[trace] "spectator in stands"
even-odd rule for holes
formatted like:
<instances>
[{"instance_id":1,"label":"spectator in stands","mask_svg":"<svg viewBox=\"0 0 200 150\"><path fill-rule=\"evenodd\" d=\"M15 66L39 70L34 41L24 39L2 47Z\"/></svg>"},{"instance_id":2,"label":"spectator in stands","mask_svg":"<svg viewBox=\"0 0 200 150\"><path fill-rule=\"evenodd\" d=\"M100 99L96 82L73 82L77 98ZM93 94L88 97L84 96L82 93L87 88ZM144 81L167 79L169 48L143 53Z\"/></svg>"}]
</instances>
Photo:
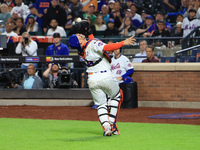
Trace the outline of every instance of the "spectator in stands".
<instances>
[{"instance_id":1,"label":"spectator in stands","mask_svg":"<svg viewBox=\"0 0 200 150\"><path fill-rule=\"evenodd\" d=\"M0 9L1 11L0 16L0 20L1 20L5 23L6 23L8 18L12 18L10 17L12 16L8 9L8 6L5 4L1 4Z\"/></svg>"},{"instance_id":2,"label":"spectator in stands","mask_svg":"<svg viewBox=\"0 0 200 150\"><path fill-rule=\"evenodd\" d=\"M159 59L154 56L154 47L152 46L148 46L146 50L147 58L148 59L145 59L141 62L144 63L155 63L159 62Z\"/></svg>"},{"instance_id":3,"label":"spectator in stands","mask_svg":"<svg viewBox=\"0 0 200 150\"><path fill-rule=\"evenodd\" d=\"M77 0L71 0L72 4L70 6L72 18L72 20L76 20L74 19L79 17L82 19L83 19L83 10L82 12L83 5Z\"/></svg>"},{"instance_id":4,"label":"spectator in stands","mask_svg":"<svg viewBox=\"0 0 200 150\"><path fill-rule=\"evenodd\" d=\"M67 36L65 31L62 27L58 26L58 23L56 19L52 19L50 23L51 28L49 28L47 32L47 36L53 36L54 33L58 33L62 36L60 37L66 37Z\"/></svg>"},{"instance_id":5,"label":"spectator in stands","mask_svg":"<svg viewBox=\"0 0 200 150\"><path fill-rule=\"evenodd\" d=\"M165 37L171 37L171 34L169 30L165 30L165 21L158 21L157 23L158 29L156 29L152 35L152 37L158 37L156 38ZM161 46L163 43L166 47L167 45L167 41L169 40L155 40L156 45Z\"/></svg>"},{"instance_id":6,"label":"spectator in stands","mask_svg":"<svg viewBox=\"0 0 200 150\"><path fill-rule=\"evenodd\" d=\"M173 27L171 31L172 37L175 33L176 35L176 26L178 22L181 22L182 25L183 19L184 19L182 14L178 14L176 18L176 23Z\"/></svg>"},{"instance_id":7,"label":"spectator in stands","mask_svg":"<svg viewBox=\"0 0 200 150\"><path fill-rule=\"evenodd\" d=\"M176 11L177 3L177 1L175 0L164 0L161 4L162 6L162 10L165 12L163 13L168 13Z\"/></svg>"},{"instance_id":8,"label":"spectator in stands","mask_svg":"<svg viewBox=\"0 0 200 150\"><path fill-rule=\"evenodd\" d=\"M56 88L57 86L58 74L60 67L61 66L57 63L50 63L49 62L48 67L43 73L43 77L47 79L47 87L50 88Z\"/></svg>"},{"instance_id":9,"label":"spectator in stands","mask_svg":"<svg viewBox=\"0 0 200 150\"><path fill-rule=\"evenodd\" d=\"M13 30L13 25L11 24L15 24L13 22L11 23L7 22L6 25L6 30L3 34L2 32L2 35L5 35L9 37L12 36L18 36Z\"/></svg>"},{"instance_id":10,"label":"spectator in stands","mask_svg":"<svg viewBox=\"0 0 200 150\"><path fill-rule=\"evenodd\" d=\"M80 1L83 6L82 10L84 11L82 12L86 12L88 9L88 8L91 4L95 6L95 7L94 11L97 12L99 12L97 10L99 1L91 0L80 0Z\"/></svg>"},{"instance_id":11,"label":"spectator in stands","mask_svg":"<svg viewBox=\"0 0 200 150\"><path fill-rule=\"evenodd\" d=\"M104 33L104 37L108 36L119 35L119 30L115 27L114 26L114 21L111 17L108 21L108 26Z\"/></svg>"},{"instance_id":12,"label":"spectator in stands","mask_svg":"<svg viewBox=\"0 0 200 150\"><path fill-rule=\"evenodd\" d=\"M137 57L133 59L132 63L140 63L145 59L147 58L144 58L148 55L146 55L146 51L148 44L147 46L147 41L145 40L141 40L140 43L140 48L141 52L136 54L135 56ZM138 57L145 57L143 58L136 58Z\"/></svg>"},{"instance_id":13,"label":"spectator in stands","mask_svg":"<svg viewBox=\"0 0 200 150\"><path fill-rule=\"evenodd\" d=\"M178 22L176 25L176 29L173 35L171 36L176 37L183 37L182 23L183 22ZM175 41L175 45L178 45L182 43L182 39L178 40L180 39L176 39Z\"/></svg>"},{"instance_id":14,"label":"spectator in stands","mask_svg":"<svg viewBox=\"0 0 200 150\"><path fill-rule=\"evenodd\" d=\"M43 84L41 78L37 75L36 74L36 69L34 65L35 64L29 64L27 68L27 73L25 74L23 79L21 85L17 84L14 85L14 88L23 89L39 89L43 88Z\"/></svg>"},{"instance_id":15,"label":"spectator in stands","mask_svg":"<svg viewBox=\"0 0 200 150\"><path fill-rule=\"evenodd\" d=\"M24 23L24 19L21 17L17 19L16 22L16 28L15 26L14 30L18 35L22 35L25 31L26 33L26 29Z\"/></svg>"},{"instance_id":16,"label":"spectator in stands","mask_svg":"<svg viewBox=\"0 0 200 150\"><path fill-rule=\"evenodd\" d=\"M182 14L178 14L176 18L176 22L183 22L184 17L183 16Z\"/></svg>"},{"instance_id":17,"label":"spectator in stands","mask_svg":"<svg viewBox=\"0 0 200 150\"><path fill-rule=\"evenodd\" d=\"M113 18L115 22L115 27L119 29L119 28L121 25L123 21L123 19L125 16L124 12L122 11L121 10L121 3L118 1L116 1L114 7L115 11L110 14L110 18Z\"/></svg>"},{"instance_id":18,"label":"spectator in stands","mask_svg":"<svg viewBox=\"0 0 200 150\"><path fill-rule=\"evenodd\" d=\"M141 13L142 23L140 24L144 24L146 19L147 14L148 15L146 11L144 10L142 10Z\"/></svg>"},{"instance_id":19,"label":"spectator in stands","mask_svg":"<svg viewBox=\"0 0 200 150\"><path fill-rule=\"evenodd\" d=\"M28 7L28 6L23 3L22 4L22 0L15 0L16 6L12 8L14 9L11 10L11 14L15 13L16 15L17 13L18 17L23 17L24 21L25 20L27 16L30 12L29 8Z\"/></svg>"},{"instance_id":20,"label":"spectator in stands","mask_svg":"<svg viewBox=\"0 0 200 150\"><path fill-rule=\"evenodd\" d=\"M54 56L63 55L67 55L65 56L69 55L69 47L68 49L67 45L63 44L61 41L61 37L59 33L54 33L53 36L53 42L55 43L49 46L48 47L46 51L46 56Z\"/></svg>"},{"instance_id":21,"label":"spectator in stands","mask_svg":"<svg viewBox=\"0 0 200 150\"><path fill-rule=\"evenodd\" d=\"M16 0L7 0L2 3L5 3L8 7L10 13L12 9L12 8L16 6L15 1Z\"/></svg>"},{"instance_id":22,"label":"spectator in stands","mask_svg":"<svg viewBox=\"0 0 200 150\"><path fill-rule=\"evenodd\" d=\"M183 32L183 37L187 36L188 34L198 26L200 26L200 22L199 20L195 18L196 14L196 9L190 9L189 12L189 16L185 18L184 18L182 26Z\"/></svg>"},{"instance_id":23,"label":"spectator in stands","mask_svg":"<svg viewBox=\"0 0 200 150\"><path fill-rule=\"evenodd\" d=\"M175 16L178 14L180 14L185 15L183 14L187 11L189 4L189 0L182 0L182 4L181 9L179 12L170 12L165 15L165 18Z\"/></svg>"},{"instance_id":24,"label":"spectator in stands","mask_svg":"<svg viewBox=\"0 0 200 150\"><path fill-rule=\"evenodd\" d=\"M124 16L123 21L121 25L118 30L120 31L121 30L124 28L125 18L127 17L133 18L132 17L132 11L130 9L126 9L125 12L125 17Z\"/></svg>"},{"instance_id":25,"label":"spectator in stands","mask_svg":"<svg viewBox=\"0 0 200 150\"><path fill-rule=\"evenodd\" d=\"M156 29L158 29L157 25L156 21L157 22L160 21L164 21L164 16L162 12L158 11L156 14L155 19L156 22L149 27L149 30L148 28L147 33L146 31L143 35L143 37L151 36ZM172 28L170 24L171 23L169 23L165 21L165 29L167 30L171 30Z\"/></svg>"},{"instance_id":26,"label":"spectator in stands","mask_svg":"<svg viewBox=\"0 0 200 150\"><path fill-rule=\"evenodd\" d=\"M146 15L146 17L144 22L145 23L141 25L136 31L136 33L138 37L143 36L143 35L149 28L154 22L154 20L152 16L150 15Z\"/></svg>"},{"instance_id":27,"label":"spectator in stands","mask_svg":"<svg viewBox=\"0 0 200 150\"><path fill-rule=\"evenodd\" d=\"M65 25L67 21L67 17L66 14L65 9L58 4L58 0L51 0L51 4L49 8L48 7L47 12L48 13L44 14L43 22L44 20L44 26L43 30L46 34L47 30L47 29L50 25L50 23L52 19L56 19L57 23L58 21L58 26L61 26L64 30Z\"/></svg>"},{"instance_id":28,"label":"spectator in stands","mask_svg":"<svg viewBox=\"0 0 200 150\"><path fill-rule=\"evenodd\" d=\"M94 34L92 35L96 35L96 29L93 23L92 22L90 15L89 17L88 15L85 19L88 21L89 25L89 29L91 32L92 33Z\"/></svg>"},{"instance_id":29,"label":"spectator in stands","mask_svg":"<svg viewBox=\"0 0 200 150\"><path fill-rule=\"evenodd\" d=\"M67 21L65 25L65 30L70 30L72 28L73 18L72 20L72 15L70 13L67 17Z\"/></svg>"},{"instance_id":30,"label":"spectator in stands","mask_svg":"<svg viewBox=\"0 0 200 150\"><path fill-rule=\"evenodd\" d=\"M38 23L41 29L43 29L43 25L44 27L43 22L43 17L45 13L46 13L48 8L50 7L51 1L52 0L36 0L35 7L36 11L35 12L36 17L37 16L36 20Z\"/></svg>"},{"instance_id":31,"label":"spectator in stands","mask_svg":"<svg viewBox=\"0 0 200 150\"><path fill-rule=\"evenodd\" d=\"M119 34L126 36L130 36L135 35L136 29L136 28L132 23L132 19L129 17L125 17L125 21L123 29L121 30Z\"/></svg>"},{"instance_id":32,"label":"spectator in stands","mask_svg":"<svg viewBox=\"0 0 200 150\"><path fill-rule=\"evenodd\" d=\"M26 27L27 32L38 32L39 31L39 27L38 24L35 19L35 16L31 15L30 15L28 19L28 21Z\"/></svg>"},{"instance_id":33,"label":"spectator in stands","mask_svg":"<svg viewBox=\"0 0 200 150\"><path fill-rule=\"evenodd\" d=\"M138 28L142 23L143 22L141 16L135 12L137 12L137 6L134 2L130 7L130 8L132 12L132 22L135 27Z\"/></svg>"},{"instance_id":34,"label":"spectator in stands","mask_svg":"<svg viewBox=\"0 0 200 150\"><path fill-rule=\"evenodd\" d=\"M106 24L107 25L108 25L108 21L110 17L109 12L108 6L107 5L103 5L101 8L101 13L103 17Z\"/></svg>"},{"instance_id":35,"label":"spectator in stands","mask_svg":"<svg viewBox=\"0 0 200 150\"><path fill-rule=\"evenodd\" d=\"M96 20L95 21L95 25L94 23L96 31L104 31L108 28L107 27L104 20L102 15L100 14L98 14Z\"/></svg>"},{"instance_id":36,"label":"spectator in stands","mask_svg":"<svg viewBox=\"0 0 200 150\"><path fill-rule=\"evenodd\" d=\"M127 9L130 9L131 5L133 4L134 0L126 0L126 5Z\"/></svg>"},{"instance_id":37,"label":"spectator in stands","mask_svg":"<svg viewBox=\"0 0 200 150\"><path fill-rule=\"evenodd\" d=\"M93 24L94 24L96 17L94 14L95 6L92 4L90 4L88 8L88 9L87 13L83 14L83 20L84 18L85 20L86 16L90 16Z\"/></svg>"},{"instance_id":38,"label":"spectator in stands","mask_svg":"<svg viewBox=\"0 0 200 150\"><path fill-rule=\"evenodd\" d=\"M36 42L32 40L30 35L28 34L30 33L24 32L22 35L22 36L19 43L18 44L15 50L16 54L22 54L22 56L37 56L37 54L38 46ZM22 68L26 69L29 64L30 63L24 63L21 65L21 69ZM34 64L37 69L37 63L34 63Z\"/></svg>"},{"instance_id":39,"label":"spectator in stands","mask_svg":"<svg viewBox=\"0 0 200 150\"><path fill-rule=\"evenodd\" d=\"M41 31L43 24L43 19L42 21L40 17L38 17L38 10L36 9L36 5L34 4L29 4L30 14L28 14L25 21L25 24L26 26L29 20L30 15L31 16L35 16L34 17L35 22L37 22L38 30L39 31Z\"/></svg>"},{"instance_id":40,"label":"spectator in stands","mask_svg":"<svg viewBox=\"0 0 200 150\"><path fill-rule=\"evenodd\" d=\"M115 0L109 0L108 6L109 8L109 14L110 14L115 11Z\"/></svg>"}]
</instances>

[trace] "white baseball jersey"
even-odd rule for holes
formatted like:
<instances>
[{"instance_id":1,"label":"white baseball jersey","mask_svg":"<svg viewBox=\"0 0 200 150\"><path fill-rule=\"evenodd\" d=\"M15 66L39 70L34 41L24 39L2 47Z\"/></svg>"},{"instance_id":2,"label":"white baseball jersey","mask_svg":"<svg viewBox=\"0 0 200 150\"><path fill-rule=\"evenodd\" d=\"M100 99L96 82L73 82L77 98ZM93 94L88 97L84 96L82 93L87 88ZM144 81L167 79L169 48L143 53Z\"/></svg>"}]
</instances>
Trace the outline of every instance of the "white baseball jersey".
<instances>
[{"instance_id":1,"label":"white baseball jersey","mask_svg":"<svg viewBox=\"0 0 200 150\"><path fill-rule=\"evenodd\" d=\"M113 57L111 63L111 68L112 72L115 77L120 77L126 73L129 69L133 69L133 66L132 66L130 61L126 56L122 55L121 54L119 58L117 58ZM124 81L120 81L120 83L122 82Z\"/></svg>"},{"instance_id":2,"label":"white baseball jersey","mask_svg":"<svg viewBox=\"0 0 200 150\"><path fill-rule=\"evenodd\" d=\"M186 18L184 18L182 25L183 33L183 37L187 36L188 34L198 26L200 26L200 21L198 19L194 19L190 21L189 20L187 16Z\"/></svg>"},{"instance_id":3,"label":"white baseball jersey","mask_svg":"<svg viewBox=\"0 0 200 150\"><path fill-rule=\"evenodd\" d=\"M84 60L90 62L90 64L94 63L100 59L101 58L102 60L97 64L93 66L88 67L87 70L88 74L88 78L87 83L88 81L89 88L93 97L93 99L96 105L101 105L106 103L107 101L107 99L106 94L112 98L114 98L117 94L119 92L119 88L117 80L113 77L111 70L111 66L109 61L104 57L103 53L104 53L103 49L105 45L103 42L95 39L94 39L90 41L86 48L84 52Z\"/></svg>"},{"instance_id":4,"label":"white baseball jersey","mask_svg":"<svg viewBox=\"0 0 200 150\"><path fill-rule=\"evenodd\" d=\"M90 42L87 46L84 53L85 53L84 56L84 60L95 63L97 61L101 58L102 58L102 61L97 64L98 65L92 66L87 68L87 72L95 72L99 71L110 70L111 68L111 66L109 62L103 55L103 49L105 45L106 44L101 41L94 39L90 41Z\"/></svg>"}]
</instances>

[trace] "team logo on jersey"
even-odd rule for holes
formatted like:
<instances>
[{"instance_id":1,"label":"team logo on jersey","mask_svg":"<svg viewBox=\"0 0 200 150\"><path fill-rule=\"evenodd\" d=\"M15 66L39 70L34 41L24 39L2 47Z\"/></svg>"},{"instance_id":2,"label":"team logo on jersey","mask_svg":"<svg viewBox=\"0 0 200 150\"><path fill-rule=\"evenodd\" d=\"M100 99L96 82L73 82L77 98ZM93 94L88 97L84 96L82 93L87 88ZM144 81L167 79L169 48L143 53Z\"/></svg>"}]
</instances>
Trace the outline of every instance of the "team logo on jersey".
<instances>
[{"instance_id":1,"label":"team logo on jersey","mask_svg":"<svg viewBox=\"0 0 200 150\"><path fill-rule=\"evenodd\" d=\"M46 57L46 62L52 62L54 60L53 57Z\"/></svg>"},{"instance_id":2,"label":"team logo on jersey","mask_svg":"<svg viewBox=\"0 0 200 150\"><path fill-rule=\"evenodd\" d=\"M111 66L111 70L116 70L114 69L120 68L120 63L117 63L114 67L114 65Z\"/></svg>"},{"instance_id":3,"label":"team logo on jersey","mask_svg":"<svg viewBox=\"0 0 200 150\"><path fill-rule=\"evenodd\" d=\"M129 62L128 67L131 67L131 64Z\"/></svg>"},{"instance_id":4,"label":"team logo on jersey","mask_svg":"<svg viewBox=\"0 0 200 150\"><path fill-rule=\"evenodd\" d=\"M99 42L98 45L99 46L103 45L103 42Z\"/></svg>"}]
</instances>

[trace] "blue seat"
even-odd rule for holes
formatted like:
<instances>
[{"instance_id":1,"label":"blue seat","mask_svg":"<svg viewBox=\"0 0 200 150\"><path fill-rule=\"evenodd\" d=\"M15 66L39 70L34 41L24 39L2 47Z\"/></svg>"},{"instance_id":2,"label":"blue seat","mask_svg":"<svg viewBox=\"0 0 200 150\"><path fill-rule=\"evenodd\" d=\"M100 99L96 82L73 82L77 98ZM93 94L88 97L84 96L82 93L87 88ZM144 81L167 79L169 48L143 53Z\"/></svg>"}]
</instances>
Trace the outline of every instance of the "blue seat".
<instances>
[{"instance_id":1,"label":"blue seat","mask_svg":"<svg viewBox=\"0 0 200 150\"><path fill-rule=\"evenodd\" d=\"M200 49L196 49L192 50L192 56L195 56L196 57L196 61L199 62L198 60L200 59Z\"/></svg>"},{"instance_id":2,"label":"blue seat","mask_svg":"<svg viewBox=\"0 0 200 150\"><path fill-rule=\"evenodd\" d=\"M177 58L175 57L161 57L161 62L169 63L173 63L177 61Z\"/></svg>"},{"instance_id":3,"label":"blue seat","mask_svg":"<svg viewBox=\"0 0 200 150\"><path fill-rule=\"evenodd\" d=\"M180 62L185 62L183 63L192 62L196 62L196 57L194 56L181 56L180 58Z\"/></svg>"}]
</instances>

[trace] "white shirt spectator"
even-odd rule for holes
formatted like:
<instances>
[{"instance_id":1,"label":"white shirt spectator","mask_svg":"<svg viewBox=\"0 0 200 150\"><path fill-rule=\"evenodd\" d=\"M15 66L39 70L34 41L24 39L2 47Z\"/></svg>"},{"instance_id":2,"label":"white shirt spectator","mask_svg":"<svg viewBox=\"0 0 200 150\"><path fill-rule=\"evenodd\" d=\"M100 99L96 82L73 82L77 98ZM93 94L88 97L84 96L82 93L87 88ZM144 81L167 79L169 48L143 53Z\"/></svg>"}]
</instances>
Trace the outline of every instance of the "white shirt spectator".
<instances>
[{"instance_id":1,"label":"white shirt spectator","mask_svg":"<svg viewBox=\"0 0 200 150\"><path fill-rule=\"evenodd\" d=\"M48 29L47 34L47 36L53 36L54 33L60 33L61 37L66 37L67 36L65 31L62 27L58 26L57 27L53 32L53 29L52 28Z\"/></svg>"},{"instance_id":2,"label":"white shirt spectator","mask_svg":"<svg viewBox=\"0 0 200 150\"><path fill-rule=\"evenodd\" d=\"M15 51L17 55L18 54L22 53L22 56L37 56L37 52L38 46L36 42L32 40L31 41L28 45L23 48L22 44L19 42L17 46ZM23 65L27 66L30 64L28 63L23 63Z\"/></svg>"},{"instance_id":3,"label":"white shirt spectator","mask_svg":"<svg viewBox=\"0 0 200 150\"><path fill-rule=\"evenodd\" d=\"M141 15L140 15L136 13L133 17L132 15L132 20L139 20L140 23L144 22L143 21Z\"/></svg>"},{"instance_id":4,"label":"white shirt spectator","mask_svg":"<svg viewBox=\"0 0 200 150\"><path fill-rule=\"evenodd\" d=\"M133 63L142 63L142 59L143 60L147 58L134 58L132 62ZM136 54L135 56L145 56L143 57L147 56L146 53L146 52L145 50L142 54L142 52Z\"/></svg>"},{"instance_id":5,"label":"white shirt spectator","mask_svg":"<svg viewBox=\"0 0 200 150\"><path fill-rule=\"evenodd\" d=\"M3 35L10 36L18 36L17 33L16 33L13 31L12 31L9 33L5 32L1 34Z\"/></svg>"},{"instance_id":6,"label":"white shirt spectator","mask_svg":"<svg viewBox=\"0 0 200 150\"><path fill-rule=\"evenodd\" d=\"M13 7L11 11L11 16L14 12L17 13L19 17L23 17L24 19L25 20L27 16L30 12L30 11L27 5L24 5L22 2L21 6L17 6Z\"/></svg>"}]
</instances>

